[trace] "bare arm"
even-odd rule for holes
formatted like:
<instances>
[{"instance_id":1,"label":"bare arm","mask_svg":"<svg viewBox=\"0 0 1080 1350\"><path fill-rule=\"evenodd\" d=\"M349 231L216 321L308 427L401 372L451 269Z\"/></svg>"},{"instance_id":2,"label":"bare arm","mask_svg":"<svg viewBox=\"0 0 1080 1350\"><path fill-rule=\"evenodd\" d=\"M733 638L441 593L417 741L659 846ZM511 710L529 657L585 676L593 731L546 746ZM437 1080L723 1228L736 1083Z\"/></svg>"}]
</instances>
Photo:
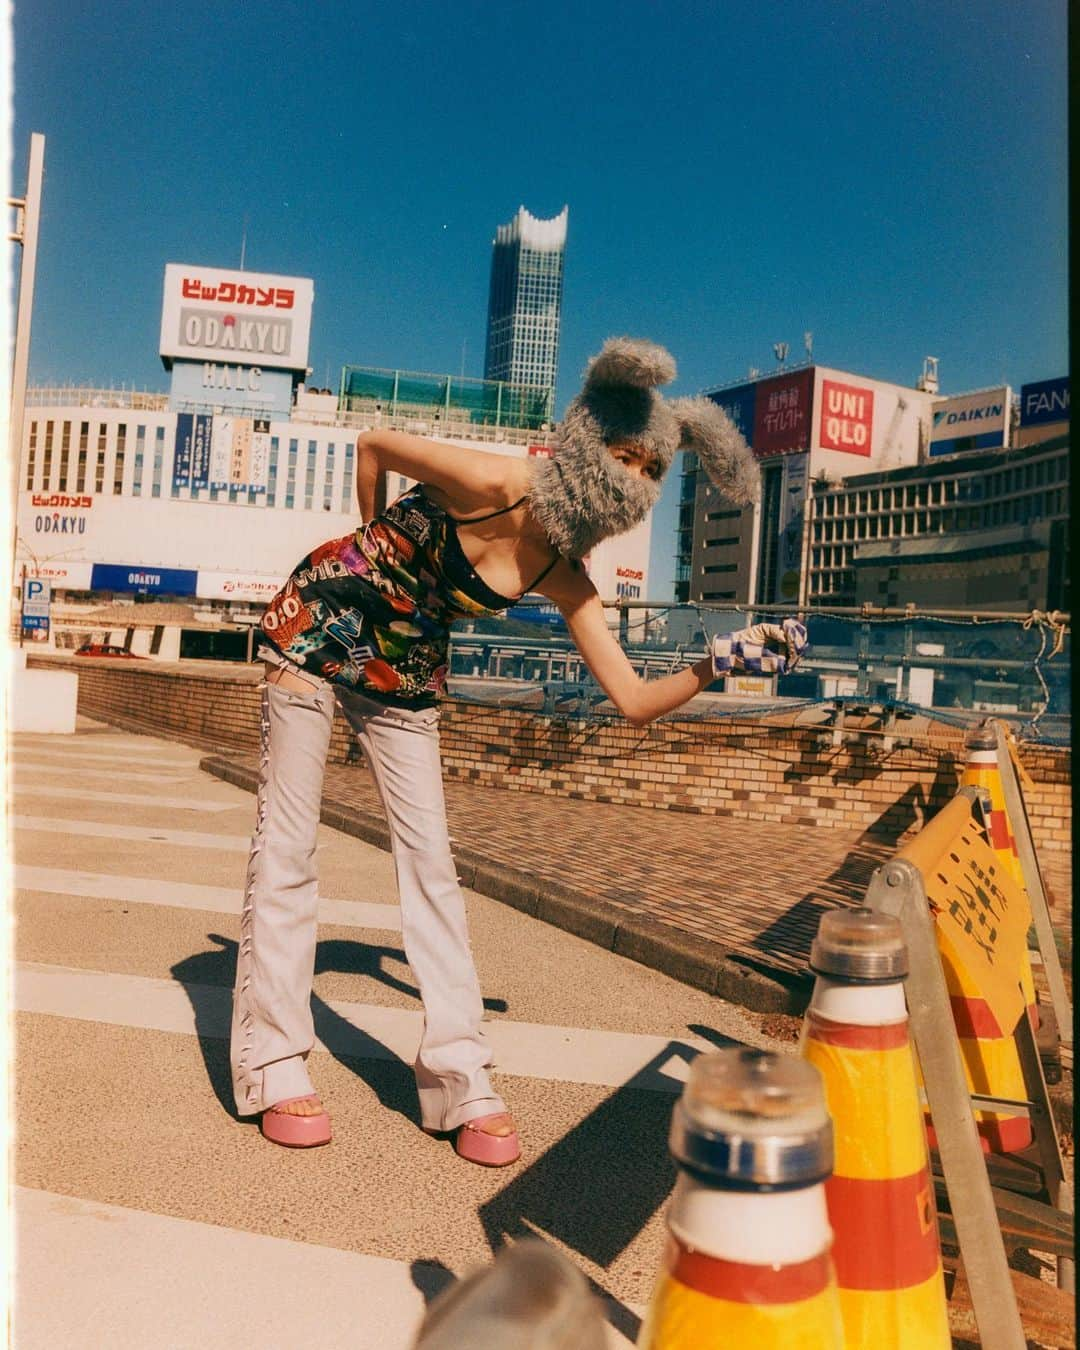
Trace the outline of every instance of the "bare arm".
<instances>
[{"instance_id":1,"label":"bare arm","mask_svg":"<svg viewBox=\"0 0 1080 1350\"><path fill-rule=\"evenodd\" d=\"M357 448L356 483L357 500L361 521L366 522L370 521L383 510L386 504L386 477L380 466L378 455L373 449L358 439Z\"/></svg>"},{"instance_id":2,"label":"bare arm","mask_svg":"<svg viewBox=\"0 0 1080 1350\"><path fill-rule=\"evenodd\" d=\"M439 490L452 509L464 514L484 507L496 508L508 505L519 496L525 470L522 462L503 456L451 445L399 432L375 429L361 433L357 439L357 495L362 515L369 500L364 496L368 483L383 480L386 471L395 471ZM376 504L372 493L371 504Z\"/></svg>"},{"instance_id":3,"label":"bare arm","mask_svg":"<svg viewBox=\"0 0 1080 1350\"><path fill-rule=\"evenodd\" d=\"M692 666L652 681L645 681L638 676L606 622L602 604L594 586L583 571L561 565L553 571L551 584L540 587L541 591L555 601L566 620L571 636L593 675L623 716L635 726L643 726L663 714L680 706L705 689L715 679L711 658L707 657Z\"/></svg>"}]
</instances>

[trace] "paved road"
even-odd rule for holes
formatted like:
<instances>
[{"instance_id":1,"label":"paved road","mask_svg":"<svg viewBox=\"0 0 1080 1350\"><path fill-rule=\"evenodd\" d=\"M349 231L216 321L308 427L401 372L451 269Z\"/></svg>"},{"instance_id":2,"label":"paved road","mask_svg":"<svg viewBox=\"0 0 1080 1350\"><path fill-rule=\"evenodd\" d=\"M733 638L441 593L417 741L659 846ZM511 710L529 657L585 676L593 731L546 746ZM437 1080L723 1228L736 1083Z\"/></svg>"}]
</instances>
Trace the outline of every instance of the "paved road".
<instances>
[{"instance_id":1,"label":"paved road","mask_svg":"<svg viewBox=\"0 0 1080 1350\"><path fill-rule=\"evenodd\" d=\"M475 1168L420 1131L409 1067L419 1032L419 1003L403 956L391 860L385 853L323 827L320 839L322 909L314 1005L318 1036L312 1073L335 1119L336 1139L325 1150L287 1151L271 1145L230 1110L226 1042L242 880L253 808L251 795L198 771L199 751L81 720L76 735L14 737L16 934L16 1153L17 1271L15 1345L21 1350L121 1347L213 1350L253 1343L270 1350L309 1342L329 1350L407 1350L429 1299L465 1270L486 1262L506 1237L538 1232L567 1252L605 1297L612 1347L632 1344L662 1248L663 1209L673 1178L665 1148L671 1106L695 1052L734 1041L769 1045L750 1017L724 1003L476 894L466 893L500 1086L522 1128L524 1157L505 1171Z\"/></svg>"}]
</instances>

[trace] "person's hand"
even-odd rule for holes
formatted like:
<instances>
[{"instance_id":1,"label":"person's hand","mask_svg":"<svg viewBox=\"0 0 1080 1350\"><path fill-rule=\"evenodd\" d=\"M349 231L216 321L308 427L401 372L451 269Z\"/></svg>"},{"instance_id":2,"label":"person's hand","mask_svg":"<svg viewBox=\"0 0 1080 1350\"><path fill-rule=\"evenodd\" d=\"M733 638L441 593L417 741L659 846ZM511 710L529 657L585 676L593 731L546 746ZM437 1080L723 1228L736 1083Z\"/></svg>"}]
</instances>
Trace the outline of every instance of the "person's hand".
<instances>
[{"instance_id":1,"label":"person's hand","mask_svg":"<svg viewBox=\"0 0 1080 1350\"><path fill-rule=\"evenodd\" d=\"M785 619L782 625L763 623L725 635L718 635L711 640L710 649L714 678L735 672L784 675L791 672L802 657L808 644L807 629L796 619Z\"/></svg>"}]
</instances>

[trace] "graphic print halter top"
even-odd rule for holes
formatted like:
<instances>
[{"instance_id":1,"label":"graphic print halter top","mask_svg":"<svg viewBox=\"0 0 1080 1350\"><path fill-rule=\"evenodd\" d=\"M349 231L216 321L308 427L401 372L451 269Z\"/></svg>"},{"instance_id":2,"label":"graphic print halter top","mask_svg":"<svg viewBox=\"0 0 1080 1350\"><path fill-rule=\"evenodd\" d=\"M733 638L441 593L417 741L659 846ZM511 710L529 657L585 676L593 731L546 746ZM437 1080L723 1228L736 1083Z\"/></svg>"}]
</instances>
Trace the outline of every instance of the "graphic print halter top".
<instances>
[{"instance_id":1,"label":"graphic print halter top","mask_svg":"<svg viewBox=\"0 0 1080 1350\"><path fill-rule=\"evenodd\" d=\"M322 544L300 562L263 614L260 627L266 641L296 666L380 702L415 707L431 706L445 685L448 669L449 627L455 620L495 614L517 602L490 589L475 572L461 548L455 519L428 497L420 484L401 495L371 522L351 534ZM463 523L472 524L514 510L521 502ZM527 589L534 589L558 560L557 556Z\"/></svg>"}]
</instances>

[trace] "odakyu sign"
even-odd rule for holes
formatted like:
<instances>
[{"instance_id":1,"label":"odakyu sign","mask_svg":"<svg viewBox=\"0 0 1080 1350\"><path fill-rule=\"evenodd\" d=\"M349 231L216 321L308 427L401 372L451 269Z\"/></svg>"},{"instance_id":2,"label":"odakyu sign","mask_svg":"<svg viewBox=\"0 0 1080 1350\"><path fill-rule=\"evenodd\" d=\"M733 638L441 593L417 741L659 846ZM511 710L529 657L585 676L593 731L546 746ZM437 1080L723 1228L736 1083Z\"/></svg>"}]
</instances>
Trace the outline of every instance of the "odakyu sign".
<instances>
[{"instance_id":1,"label":"odakyu sign","mask_svg":"<svg viewBox=\"0 0 1080 1350\"><path fill-rule=\"evenodd\" d=\"M94 564L91 575L91 590L103 591L190 596L196 595L198 574L195 570L138 566L123 564Z\"/></svg>"},{"instance_id":2,"label":"odakyu sign","mask_svg":"<svg viewBox=\"0 0 1080 1350\"><path fill-rule=\"evenodd\" d=\"M167 369L176 360L225 363L306 372L313 301L313 280L306 278L227 270L190 264L168 263L165 272L159 352Z\"/></svg>"}]
</instances>

